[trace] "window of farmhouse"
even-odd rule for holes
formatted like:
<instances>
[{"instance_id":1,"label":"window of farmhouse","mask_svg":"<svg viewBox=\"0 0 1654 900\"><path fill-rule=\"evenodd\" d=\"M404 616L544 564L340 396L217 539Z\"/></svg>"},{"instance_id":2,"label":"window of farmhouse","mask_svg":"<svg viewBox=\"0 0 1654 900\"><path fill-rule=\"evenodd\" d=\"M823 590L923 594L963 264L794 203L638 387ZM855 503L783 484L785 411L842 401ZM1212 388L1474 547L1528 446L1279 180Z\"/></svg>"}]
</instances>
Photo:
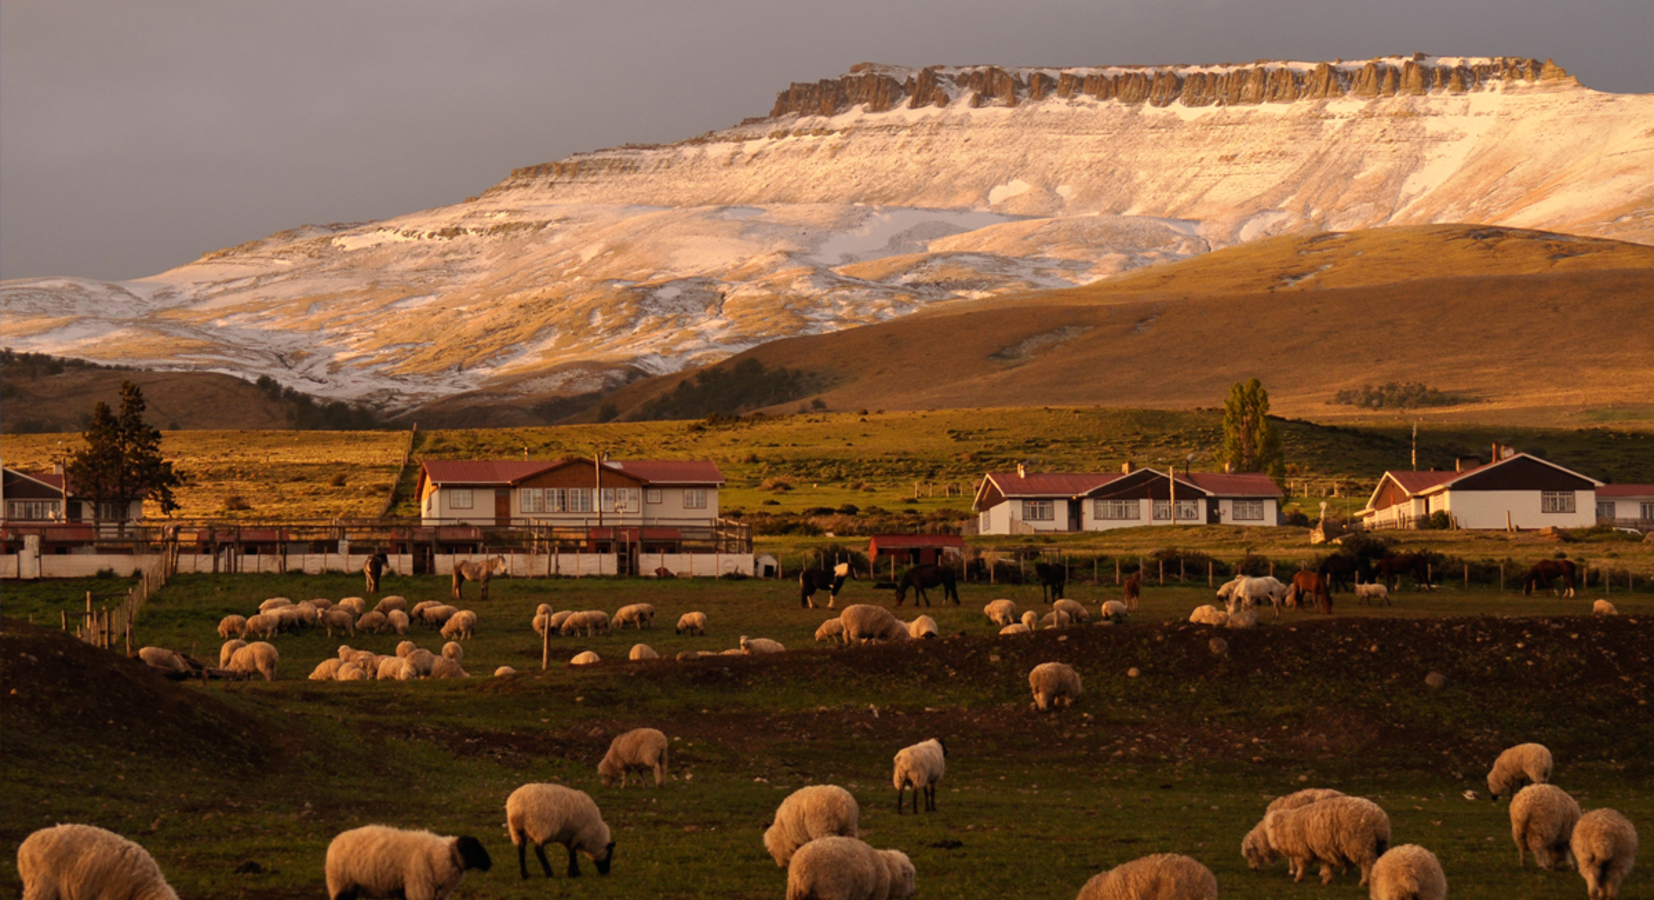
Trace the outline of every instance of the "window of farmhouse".
<instances>
[{"instance_id":1,"label":"window of farmhouse","mask_svg":"<svg viewBox=\"0 0 1654 900\"><path fill-rule=\"evenodd\" d=\"M1542 491L1542 513L1561 513L1566 514L1575 512L1575 493L1571 491Z\"/></svg>"},{"instance_id":2,"label":"window of farmhouse","mask_svg":"<svg viewBox=\"0 0 1654 900\"><path fill-rule=\"evenodd\" d=\"M1645 521L1654 520L1654 502L1642 502L1640 505L1640 518Z\"/></svg>"},{"instance_id":3,"label":"window of farmhouse","mask_svg":"<svg viewBox=\"0 0 1654 900\"><path fill-rule=\"evenodd\" d=\"M1260 521L1264 519L1265 503L1261 500L1234 500L1233 505L1233 518L1238 521Z\"/></svg>"},{"instance_id":4,"label":"window of farmhouse","mask_svg":"<svg viewBox=\"0 0 1654 900\"><path fill-rule=\"evenodd\" d=\"M1598 501L1596 505L1596 515L1598 519L1612 519L1615 517L1616 507L1615 501L1609 500L1607 501Z\"/></svg>"},{"instance_id":5,"label":"window of farmhouse","mask_svg":"<svg viewBox=\"0 0 1654 900\"><path fill-rule=\"evenodd\" d=\"M57 519L59 515L59 501L39 500L14 500L7 502L7 517L12 519L25 520L44 520Z\"/></svg>"},{"instance_id":6,"label":"window of farmhouse","mask_svg":"<svg viewBox=\"0 0 1654 900\"><path fill-rule=\"evenodd\" d=\"M566 489L566 512L592 512L592 490L583 488Z\"/></svg>"},{"instance_id":7,"label":"window of farmhouse","mask_svg":"<svg viewBox=\"0 0 1654 900\"><path fill-rule=\"evenodd\" d=\"M1094 518L1101 520L1138 520L1140 516L1140 501L1136 499L1117 500L1104 500L1100 499L1094 501Z\"/></svg>"},{"instance_id":8,"label":"window of farmhouse","mask_svg":"<svg viewBox=\"0 0 1654 900\"><path fill-rule=\"evenodd\" d=\"M707 489L685 489L683 493L683 506L687 509L703 509L707 508Z\"/></svg>"},{"instance_id":9,"label":"window of farmhouse","mask_svg":"<svg viewBox=\"0 0 1654 900\"><path fill-rule=\"evenodd\" d=\"M526 514L535 513L553 513L565 511L566 502L566 489L558 488L522 488L520 492L522 512Z\"/></svg>"},{"instance_id":10,"label":"window of farmhouse","mask_svg":"<svg viewBox=\"0 0 1654 900\"><path fill-rule=\"evenodd\" d=\"M1186 500L1178 500L1177 505L1177 520L1182 521L1192 521L1198 517L1198 501ZM1154 500L1153 505L1153 519L1158 520L1171 520L1171 500Z\"/></svg>"},{"instance_id":11,"label":"window of farmhouse","mask_svg":"<svg viewBox=\"0 0 1654 900\"><path fill-rule=\"evenodd\" d=\"M601 498L603 512L615 512L622 513L640 511L641 492L638 488L603 488Z\"/></svg>"},{"instance_id":12,"label":"window of farmhouse","mask_svg":"<svg viewBox=\"0 0 1654 900\"><path fill-rule=\"evenodd\" d=\"M1055 521L1054 501L1049 500L1024 500L1023 505L1023 519L1027 521Z\"/></svg>"},{"instance_id":13,"label":"window of farmhouse","mask_svg":"<svg viewBox=\"0 0 1654 900\"><path fill-rule=\"evenodd\" d=\"M657 488L651 488L645 490L645 501L649 504L659 504L663 502L663 493L661 489Z\"/></svg>"},{"instance_id":14,"label":"window of farmhouse","mask_svg":"<svg viewBox=\"0 0 1654 900\"><path fill-rule=\"evenodd\" d=\"M473 493L471 489L452 489L450 493L450 507L454 509L469 509L473 508Z\"/></svg>"}]
</instances>

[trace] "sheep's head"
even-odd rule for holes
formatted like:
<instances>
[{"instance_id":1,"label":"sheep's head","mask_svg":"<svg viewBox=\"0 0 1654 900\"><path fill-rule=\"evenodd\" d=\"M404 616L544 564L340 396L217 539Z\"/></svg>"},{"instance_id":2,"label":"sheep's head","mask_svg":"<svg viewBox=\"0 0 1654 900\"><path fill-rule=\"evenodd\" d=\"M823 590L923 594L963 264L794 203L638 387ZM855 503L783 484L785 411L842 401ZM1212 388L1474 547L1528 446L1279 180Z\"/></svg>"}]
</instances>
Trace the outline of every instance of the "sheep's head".
<instances>
[{"instance_id":1,"label":"sheep's head","mask_svg":"<svg viewBox=\"0 0 1654 900\"><path fill-rule=\"evenodd\" d=\"M455 839L454 846L454 852L459 856L463 869L467 870L488 871L492 865L491 858L482 844L475 837L463 836Z\"/></svg>"},{"instance_id":2,"label":"sheep's head","mask_svg":"<svg viewBox=\"0 0 1654 900\"><path fill-rule=\"evenodd\" d=\"M1251 869L1255 871L1274 861L1275 855L1267 837L1265 825L1261 822L1244 837L1241 847L1242 853Z\"/></svg>"},{"instance_id":3,"label":"sheep's head","mask_svg":"<svg viewBox=\"0 0 1654 900\"><path fill-rule=\"evenodd\" d=\"M615 846L615 842L611 841L606 845L602 859L594 859L599 875L604 876L609 875L613 860Z\"/></svg>"}]
</instances>

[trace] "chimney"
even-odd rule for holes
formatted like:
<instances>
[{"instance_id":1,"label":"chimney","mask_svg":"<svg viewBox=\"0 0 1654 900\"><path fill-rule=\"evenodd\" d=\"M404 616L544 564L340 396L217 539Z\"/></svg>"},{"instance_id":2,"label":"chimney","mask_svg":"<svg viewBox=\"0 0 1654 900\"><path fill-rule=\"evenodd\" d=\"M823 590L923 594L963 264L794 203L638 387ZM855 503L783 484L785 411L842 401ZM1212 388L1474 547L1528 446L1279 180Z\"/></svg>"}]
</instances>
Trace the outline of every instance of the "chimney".
<instances>
[{"instance_id":1,"label":"chimney","mask_svg":"<svg viewBox=\"0 0 1654 900\"><path fill-rule=\"evenodd\" d=\"M1121 467L1122 474L1130 474L1134 469L1134 463L1130 460L1126 460Z\"/></svg>"},{"instance_id":2,"label":"chimney","mask_svg":"<svg viewBox=\"0 0 1654 900\"><path fill-rule=\"evenodd\" d=\"M1497 442L1492 442L1490 460L1496 462L1501 459L1501 445Z\"/></svg>"},{"instance_id":3,"label":"chimney","mask_svg":"<svg viewBox=\"0 0 1654 900\"><path fill-rule=\"evenodd\" d=\"M1026 468L1024 463L1019 462L1017 465L1017 474L1019 478L1027 478Z\"/></svg>"}]
</instances>

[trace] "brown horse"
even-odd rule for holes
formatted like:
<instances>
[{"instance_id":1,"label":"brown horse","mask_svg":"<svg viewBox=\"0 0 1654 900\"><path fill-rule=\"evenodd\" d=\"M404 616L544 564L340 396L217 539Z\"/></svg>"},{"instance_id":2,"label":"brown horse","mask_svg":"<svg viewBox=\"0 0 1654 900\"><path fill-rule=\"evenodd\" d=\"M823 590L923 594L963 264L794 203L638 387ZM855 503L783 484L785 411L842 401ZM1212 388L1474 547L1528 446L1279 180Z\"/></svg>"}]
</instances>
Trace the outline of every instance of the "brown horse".
<instances>
[{"instance_id":1,"label":"brown horse","mask_svg":"<svg viewBox=\"0 0 1654 900\"><path fill-rule=\"evenodd\" d=\"M956 581L956 574L951 568L938 565L917 565L904 573L896 588L896 605L901 606L910 587L916 590L915 606L922 600L927 607L931 605L926 592L927 588L941 586L944 591L944 601L951 599L956 606L960 604Z\"/></svg>"},{"instance_id":2,"label":"brown horse","mask_svg":"<svg viewBox=\"0 0 1654 900\"><path fill-rule=\"evenodd\" d=\"M1327 579L1317 572L1302 571L1294 574L1291 586L1288 593L1288 600L1295 606L1302 606L1303 597L1313 598L1317 610L1325 614L1330 614L1332 610L1332 599ZM1280 614L1277 606L1276 615Z\"/></svg>"},{"instance_id":3,"label":"brown horse","mask_svg":"<svg viewBox=\"0 0 1654 900\"><path fill-rule=\"evenodd\" d=\"M488 600L490 578L494 576L505 576L508 570L507 562L503 556L496 556L480 562L464 561L455 563L452 578L452 599L463 600L463 584L466 580L479 582L480 586L480 600Z\"/></svg>"},{"instance_id":4,"label":"brown horse","mask_svg":"<svg viewBox=\"0 0 1654 900\"><path fill-rule=\"evenodd\" d=\"M1392 591L1396 589L1401 575L1410 575L1418 588L1423 589L1429 584L1430 576L1429 558L1424 553L1411 552L1386 556L1378 560L1375 565L1379 580L1386 584L1387 588Z\"/></svg>"},{"instance_id":5,"label":"brown horse","mask_svg":"<svg viewBox=\"0 0 1654 900\"><path fill-rule=\"evenodd\" d=\"M1575 590L1576 565L1573 561L1565 559L1557 560L1541 560L1531 567L1523 581L1523 595L1531 594L1534 589L1553 591L1552 580L1561 576L1565 589L1564 597L1573 598Z\"/></svg>"},{"instance_id":6,"label":"brown horse","mask_svg":"<svg viewBox=\"0 0 1654 900\"><path fill-rule=\"evenodd\" d=\"M1135 573L1125 579L1123 583L1123 600L1128 611L1133 612L1137 610L1140 599L1142 582L1140 573Z\"/></svg>"},{"instance_id":7,"label":"brown horse","mask_svg":"<svg viewBox=\"0 0 1654 900\"><path fill-rule=\"evenodd\" d=\"M368 558L363 567L366 583L366 592L370 594L378 594L380 581L383 574L389 567L388 557L381 552L372 555Z\"/></svg>"}]
</instances>

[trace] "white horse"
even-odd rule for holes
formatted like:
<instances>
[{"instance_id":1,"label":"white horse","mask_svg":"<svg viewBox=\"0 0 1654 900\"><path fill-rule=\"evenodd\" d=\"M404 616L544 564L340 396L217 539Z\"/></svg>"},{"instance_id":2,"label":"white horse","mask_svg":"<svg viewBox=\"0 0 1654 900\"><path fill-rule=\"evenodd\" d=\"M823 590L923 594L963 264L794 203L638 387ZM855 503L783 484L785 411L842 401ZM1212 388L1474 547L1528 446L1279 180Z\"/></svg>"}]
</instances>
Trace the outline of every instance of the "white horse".
<instances>
[{"instance_id":1,"label":"white horse","mask_svg":"<svg viewBox=\"0 0 1654 900\"><path fill-rule=\"evenodd\" d=\"M1277 616L1288 597L1289 587L1274 577L1252 577L1241 575L1220 587L1216 596L1225 602L1227 611L1231 616L1239 609L1250 609L1266 600L1270 602Z\"/></svg>"},{"instance_id":2,"label":"white horse","mask_svg":"<svg viewBox=\"0 0 1654 900\"><path fill-rule=\"evenodd\" d=\"M504 556L496 556L480 562L462 561L454 565L452 580L452 599L463 600L462 586L466 580L480 582L480 600L488 600L489 582L492 576L505 576L509 570Z\"/></svg>"}]
</instances>

